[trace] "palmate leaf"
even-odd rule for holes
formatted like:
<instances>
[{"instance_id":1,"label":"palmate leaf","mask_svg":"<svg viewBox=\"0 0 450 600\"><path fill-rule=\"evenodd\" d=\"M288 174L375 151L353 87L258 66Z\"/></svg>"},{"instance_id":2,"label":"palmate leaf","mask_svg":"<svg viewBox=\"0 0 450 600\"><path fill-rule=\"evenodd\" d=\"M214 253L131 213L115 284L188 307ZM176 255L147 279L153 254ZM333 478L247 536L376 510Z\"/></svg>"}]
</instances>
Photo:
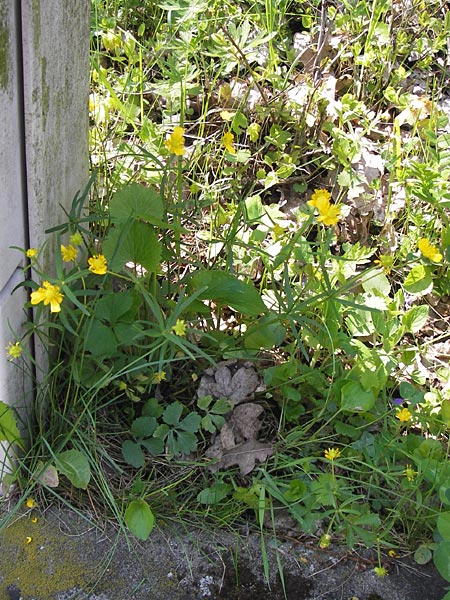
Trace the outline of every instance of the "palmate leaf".
<instances>
[{"instance_id":1,"label":"palmate leaf","mask_svg":"<svg viewBox=\"0 0 450 600\"><path fill-rule=\"evenodd\" d=\"M127 222L129 218L140 219L152 223L159 224L163 216L163 204L160 194L152 188L145 187L136 183L132 183L117 191L111 199L110 204L110 215L113 222Z\"/></svg>"},{"instance_id":2,"label":"palmate leaf","mask_svg":"<svg viewBox=\"0 0 450 600\"><path fill-rule=\"evenodd\" d=\"M152 226L142 222L136 221L132 223L111 228L106 237L103 246L103 252L108 262L109 268L113 271L120 271L126 263L131 262L141 265L149 272L156 272L159 266L161 255L161 244L158 239L157 235Z\"/></svg>"}]
</instances>

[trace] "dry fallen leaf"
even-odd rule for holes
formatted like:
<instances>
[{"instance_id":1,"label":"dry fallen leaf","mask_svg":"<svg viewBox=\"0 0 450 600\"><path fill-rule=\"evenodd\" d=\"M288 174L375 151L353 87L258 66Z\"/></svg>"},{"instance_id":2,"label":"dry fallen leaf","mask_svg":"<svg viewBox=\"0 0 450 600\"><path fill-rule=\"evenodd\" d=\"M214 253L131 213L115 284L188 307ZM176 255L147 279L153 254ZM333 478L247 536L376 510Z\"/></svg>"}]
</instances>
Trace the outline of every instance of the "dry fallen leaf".
<instances>
[{"instance_id":1,"label":"dry fallen leaf","mask_svg":"<svg viewBox=\"0 0 450 600\"><path fill-rule=\"evenodd\" d=\"M249 440L245 442L237 445L232 448L223 450L220 459L217 463L210 464L208 468L213 472L222 469L226 469L235 465L239 466L241 475L247 475L254 469L256 462L262 463L273 454L274 450L271 444L259 442L255 440ZM206 452L207 456L209 451Z\"/></svg>"},{"instance_id":2,"label":"dry fallen leaf","mask_svg":"<svg viewBox=\"0 0 450 600\"><path fill-rule=\"evenodd\" d=\"M262 381L251 363L243 361L231 360L219 363L214 367L207 369L201 378L197 393L199 398L204 397L209 395L216 399L223 398L229 400L232 406L244 401L252 398L256 390L261 387Z\"/></svg>"}]
</instances>

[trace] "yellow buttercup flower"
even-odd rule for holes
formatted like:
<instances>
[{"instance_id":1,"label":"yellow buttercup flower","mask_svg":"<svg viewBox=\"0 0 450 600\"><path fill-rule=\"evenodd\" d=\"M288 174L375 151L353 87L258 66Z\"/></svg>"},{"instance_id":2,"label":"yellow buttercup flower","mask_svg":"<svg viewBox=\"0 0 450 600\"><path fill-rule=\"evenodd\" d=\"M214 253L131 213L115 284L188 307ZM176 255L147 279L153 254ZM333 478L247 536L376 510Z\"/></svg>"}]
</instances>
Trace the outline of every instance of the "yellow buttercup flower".
<instances>
[{"instance_id":1,"label":"yellow buttercup flower","mask_svg":"<svg viewBox=\"0 0 450 600\"><path fill-rule=\"evenodd\" d=\"M166 372L164 371L160 371L160 372L153 374L152 381L154 383L159 383L166 379Z\"/></svg>"},{"instance_id":2,"label":"yellow buttercup flower","mask_svg":"<svg viewBox=\"0 0 450 600\"><path fill-rule=\"evenodd\" d=\"M72 261L76 259L78 255L78 249L76 248L71 244L70 243L67 247L62 244L61 245L61 252L62 258L64 262L68 262Z\"/></svg>"},{"instance_id":3,"label":"yellow buttercup flower","mask_svg":"<svg viewBox=\"0 0 450 600\"><path fill-rule=\"evenodd\" d=\"M403 408L403 409L399 411L396 413L396 417L402 422L407 422L412 419L412 414L407 408Z\"/></svg>"},{"instance_id":4,"label":"yellow buttercup flower","mask_svg":"<svg viewBox=\"0 0 450 600\"><path fill-rule=\"evenodd\" d=\"M427 238L421 238L418 242L417 246L423 256L434 262L440 262L443 260L443 256L436 247L431 244Z\"/></svg>"},{"instance_id":5,"label":"yellow buttercup flower","mask_svg":"<svg viewBox=\"0 0 450 600\"><path fill-rule=\"evenodd\" d=\"M60 312L61 310L60 304L62 303L64 295L60 291L60 287L57 285L51 285L48 281L44 281L41 286L35 291L31 293L31 304L36 305L42 302L46 305L50 305L50 309L52 313Z\"/></svg>"},{"instance_id":6,"label":"yellow buttercup flower","mask_svg":"<svg viewBox=\"0 0 450 600\"><path fill-rule=\"evenodd\" d=\"M6 348L7 353L9 360L14 360L20 357L23 351L22 346L21 348L20 342L15 342L14 345L11 341Z\"/></svg>"},{"instance_id":7,"label":"yellow buttercup flower","mask_svg":"<svg viewBox=\"0 0 450 600\"><path fill-rule=\"evenodd\" d=\"M184 320L178 319L177 319L176 323L171 329L175 334L181 337L185 336L186 334L186 325Z\"/></svg>"},{"instance_id":8,"label":"yellow buttercup flower","mask_svg":"<svg viewBox=\"0 0 450 600\"><path fill-rule=\"evenodd\" d=\"M234 154L236 153L236 149L235 149L233 144L234 140L234 135L230 132L225 132L222 138L222 143L225 148L230 154Z\"/></svg>"},{"instance_id":9,"label":"yellow buttercup flower","mask_svg":"<svg viewBox=\"0 0 450 600\"><path fill-rule=\"evenodd\" d=\"M336 225L340 219L340 207L335 205L329 205L326 209L322 210L319 209L319 213L318 222L322 222L326 226L332 225Z\"/></svg>"},{"instance_id":10,"label":"yellow buttercup flower","mask_svg":"<svg viewBox=\"0 0 450 600\"><path fill-rule=\"evenodd\" d=\"M98 254L88 259L89 269L92 273L99 275L104 275L107 271L107 262L105 256L101 254Z\"/></svg>"},{"instance_id":11,"label":"yellow buttercup flower","mask_svg":"<svg viewBox=\"0 0 450 600\"><path fill-rule=\"evenodd\" d=\"M341 456L341 451L337 448L328 448L328 449L324 451L324 455L328 460L333 461Z\"/></svg>"},{"instance_id":12,"label":"yellow buttercup flower","mask_svg":"<svg viewBox=\"0 0 450 600\"><path fill-rule=\"evenodd\" d=\"M173 154L179 156L183 156L185 153L185 146L184 129L179 126L174 128L173 133L166 139L165 144L166 148Z\"/></svg>"},{"instance_id":13,"label":"yellow buttercup flower","mask_svg":"<svg viewBox=\"0 0 450 600\"><path fill-rule=\"evenodd\" d=\"M307 203L311 206L318 209L320 213L324 211L330 206L331 193L327 190L323 189L315 189L310 199Z\"/></svg>"},{"instance_id":14,"label":"yellow buttercup flower","mask_svg":"<svg viewBox=\"0 0 450 600\"><path fill-rule=\"evenodd\" d=\"M26 501L26 507L29 508L36 508L37 506L37 504L35 500L31 497L28 497Z\"/></svg>"},{"instance_id":15,"label":"yellow buttercup flower","mask_svg":"<svg viewBox=\"0 0 450 600\"><path fill-rule=\"evenodd\" d=\"M31 258L35 257L38 253L39 252L37 248L31 248L26 251L26 257L31 259Z\"/></svg>"}]
</instances>

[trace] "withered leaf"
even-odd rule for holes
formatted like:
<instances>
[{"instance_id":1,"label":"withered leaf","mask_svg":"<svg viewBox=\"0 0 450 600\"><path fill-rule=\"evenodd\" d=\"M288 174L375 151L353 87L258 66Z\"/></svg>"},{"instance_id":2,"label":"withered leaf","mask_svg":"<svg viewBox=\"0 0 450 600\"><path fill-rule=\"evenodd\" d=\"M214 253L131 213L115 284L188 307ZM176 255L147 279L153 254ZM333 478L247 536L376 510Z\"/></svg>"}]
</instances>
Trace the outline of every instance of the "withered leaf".
<instances>
[{"instance_id":1,"label":"withered leaf","mask_svg":"<svg viewBox=\"0 0 450 600\"><path fill-rule=\"evenodd\" d=\"M255 440L249 440L232 448L224 450L220 459L217 463L209 465L209 469L214 472L220 469L226 469L235 465L239 466L241 475L247 475L255 468L256 460L260 463L264 462L269 457L273 454L274 450L272 445L266 443L262 443Z\"/></svg>"}]
</instances>

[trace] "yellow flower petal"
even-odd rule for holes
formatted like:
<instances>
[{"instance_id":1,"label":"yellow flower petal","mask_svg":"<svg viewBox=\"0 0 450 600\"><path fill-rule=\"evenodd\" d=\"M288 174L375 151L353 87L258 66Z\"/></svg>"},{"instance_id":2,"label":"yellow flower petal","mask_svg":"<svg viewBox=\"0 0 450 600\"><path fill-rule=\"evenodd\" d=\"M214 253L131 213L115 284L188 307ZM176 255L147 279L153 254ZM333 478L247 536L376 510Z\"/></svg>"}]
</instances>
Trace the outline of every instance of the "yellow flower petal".
<instances>
[{"instance_id":1,"label":"yellow flower petal","mask_svg":"<svg viewBox=\"0 0 450 600\"><path fill-rule=\"evenodd\" d=\"M225 132L222 138L222 143L225 148L230 154L234 154L236 153L236 149L235 149L233 144L234 140L234 135L230 132Z\"/></svg>"},{"instance_id":2,"label":"yellow flower petal","mask_svg":"<svg viewBox=\"0 0 450 600\"><path fill-rule=\"evenodd\" d=\"M165 144L166 148L173 154L180 156L183 156L185 153L185 146L184 129L179 126L174 128L173 133L166 139Z\"/></svg>"},{"instance_id":3,"label":"yellow flower petal","mask_svg":"<svg viewBox=\"0 0 450 600\"><path fill-rule=\"evenodd\" d=\"M101 254L92 256L88 259L89 269L92 273L99 275L104 275L107 271L107 262L105 256Z\"/></svg>"}]
</instances>

